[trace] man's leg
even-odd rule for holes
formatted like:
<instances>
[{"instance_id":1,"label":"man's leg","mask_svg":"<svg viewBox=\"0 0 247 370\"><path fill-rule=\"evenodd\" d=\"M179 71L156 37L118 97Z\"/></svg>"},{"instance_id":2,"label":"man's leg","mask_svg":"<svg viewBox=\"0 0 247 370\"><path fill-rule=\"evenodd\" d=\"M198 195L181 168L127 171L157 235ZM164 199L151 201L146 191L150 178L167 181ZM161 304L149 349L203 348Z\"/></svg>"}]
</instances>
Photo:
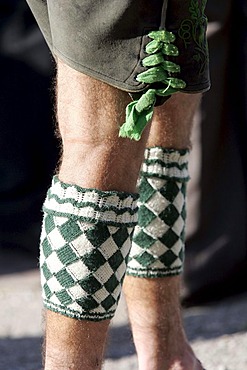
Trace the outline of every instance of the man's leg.
<instances>
[{"instance_id":1,"label":"man's leg","mask_svg":"<svg viewBox=\"0 0 247 370\"><path fill-rule=\"evenodd\" d=\"M151 128L145 160L140 178L140 200L139 219L134 236L134 240L129 259L127 272L129 276L125 276L124 287L134 339L138 357L140 370L202 370L201 366L187 341L183 328L180 307L180 274L182 270L184 246L185 203L186 183L188 179L187 160L193 115L200 100L200 95L194 95L176 94L162 106L155 108L155 113Z\"/></svg>"},{"instance_id":2,"label":"man's leg","mask_svg":"<svg viewBox=\"0 0 247 370\"><path fill-rule=\"evenodd\" d=\"M136 209L136 184L148 135L148 129L139 143L118 137L119 125L124 119L126 104L130 101L127 94L79 73L58 61L57 92L57 113L63 148L62 159L58 175L49 191L44 206L45 213L41 241L41 268L43 291L46 307L45 370L69 369L82 370L101 369L105 341L109 322L114 313L121 289L121 283L125 272Z\"/></svg>"}]
</instances>

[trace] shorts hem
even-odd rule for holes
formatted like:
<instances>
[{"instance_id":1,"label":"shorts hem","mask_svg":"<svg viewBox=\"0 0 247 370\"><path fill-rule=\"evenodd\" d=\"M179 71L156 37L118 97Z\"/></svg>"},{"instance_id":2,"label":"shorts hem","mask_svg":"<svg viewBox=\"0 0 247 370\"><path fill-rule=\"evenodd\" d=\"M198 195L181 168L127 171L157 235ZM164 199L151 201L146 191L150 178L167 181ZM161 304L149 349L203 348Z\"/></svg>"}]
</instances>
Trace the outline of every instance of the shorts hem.
<instances>
[{"instance_id":1,"label":"shorts hem","mask_svg":"<svg viewBox=\"0 0 247 370\"><path fill-rule=\"evenodd\" d=\"M58 49L53 45L52 51L52 55L62 60L66 64L73 69L79 72L109 85L120 90L124 91L128 93L136 93L145 91L148 87L148 85L142 83L135 86L127 84L128 83L113 79L108 76L87 67L74 60L70 59L69 57L65 55ZM209 80L204 83L196 85L191 85L180 91L182 93L194 94L199 93L204 93L210 89L210 82ZM129 78L128 76L125 81ZM131 73L133 74L133 70Z\"/></svg>"},{"instance_id":2,"label":"shorts hem","mask_svg":"<svg viewBox=\"0 0 247 370\"><path fill-rule=\"evenodd\" d=\"M126 92L140 92L144 91L147 87L147 85L142 84L138 84L136 87L125 83L118 80L113 79L97 71L95 71L71 59L67 56L63 54L60 50L53 46L52 50L53 56L55 56L62 60L64 62L70 67L81 73L100 81L110 85L111 86Z\"/></svg>"}]
</instances>

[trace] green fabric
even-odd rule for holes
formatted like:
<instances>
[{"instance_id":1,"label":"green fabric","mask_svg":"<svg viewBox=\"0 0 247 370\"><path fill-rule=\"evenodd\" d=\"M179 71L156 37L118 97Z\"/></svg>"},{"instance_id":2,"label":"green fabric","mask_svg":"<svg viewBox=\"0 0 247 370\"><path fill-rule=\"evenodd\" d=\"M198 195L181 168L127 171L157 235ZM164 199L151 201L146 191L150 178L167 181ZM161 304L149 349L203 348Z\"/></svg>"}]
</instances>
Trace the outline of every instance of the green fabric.
<instances>
[{"instance_id":1,"label":"green fabric","mask_svg":"<svg viewBox=\"0 0 247 370\"><path fill-rule=\"evenodd\" d=\"M139 201L138 224L135 229L127 267L127 274L142 277L159 277L177 275L181 273L183 268L184 255L185 227L186 211L185 207L186 191L186 183L177 181L172 179L170 180L149 178L143 177L140 184L140 190L143 194ZM145 202L140 202L143 197Z\"/></svg>"},{"instance_id":2,"label":"green fabric","mask_svg":"<svg viewBox=\"0 0 247 370\"><path fill-rule=\"evenodd\" d=\"M127 106L126 113L126 120L120 129L119 136L137 140L141 139L141 135L147 124L152 119L154 106L156 101L156 96L166 97L186 87L185 81L172 76L171 73L180 73L180 67L175 63L164 60L165 56L178 56L179 54L178 48L171 43L175 41L175 37L172 33L165 30L161 30L159 31L154 31L149 33L149 37L153 40L146 46L146 52L150 55L143 59L143 65L149 69L137 75L137 81L145 83L152 86L153 84L160 83L164 85L164 88L149 88L139 99L132 102Z\"/></svg>"},{"instance_id":3,"label":"green fabric","mask_svg":"<svg viewBox=\"0 0 247 370\"><path fill-rule=\"evenodd\" d=\"M140 196L138 204L139 208L138 213L138 224L135 229L127 267L127 274L145 278L153 278L177 275L181 273L183 269L185 234L186 206L186 186L189 178L188 169L188 150L181 150L167 149L159 147L147 148L145 154L145 159L142 167L140 180L138 185Z\"/></svg>"},{"instance_id":4,"label":"green fabric","mask_svg":"<svg viewBox=\"0 0 247 370\"><path fill-rule=\"evenodd\" d=\"M55 177L44 204L44 215L40 246L40 261L41 281L44 305L48 309L66 316L81 320L99 321L112 318L116 310L126 269L127 262L134 226L137 220L137 203L136 195L122 192L114 192L100 191L93 189L85 189L75 185L62 183Z\"/></svg>"}]
</instances>

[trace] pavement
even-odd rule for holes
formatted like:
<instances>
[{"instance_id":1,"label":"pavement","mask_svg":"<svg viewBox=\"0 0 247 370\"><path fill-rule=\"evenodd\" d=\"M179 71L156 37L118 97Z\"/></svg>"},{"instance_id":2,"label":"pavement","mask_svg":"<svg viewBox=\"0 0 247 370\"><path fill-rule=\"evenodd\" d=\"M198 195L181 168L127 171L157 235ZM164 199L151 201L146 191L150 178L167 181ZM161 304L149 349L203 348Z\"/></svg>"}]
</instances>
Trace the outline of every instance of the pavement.
<instances>
[{"instance_id":1,"label":"pavement","mask_svg":"<svg viewBox=\"0 0 247 370\"><path fill-rule=\"evenodd\" d=\"M42 318L42 304L38 269L37 262L34 258L5 254L0 254L0 370L41 370L42 366L41 356L43 327ZM183 314L185 329L194 350L202 362L206 370L247 370L247 293L227 299L213 304L183 309ZM110 328L105 362L103 368L105 370L137 370L137 361L129 327L124 297L122 297L118 310Z\"/></svg>"}]
</instances>

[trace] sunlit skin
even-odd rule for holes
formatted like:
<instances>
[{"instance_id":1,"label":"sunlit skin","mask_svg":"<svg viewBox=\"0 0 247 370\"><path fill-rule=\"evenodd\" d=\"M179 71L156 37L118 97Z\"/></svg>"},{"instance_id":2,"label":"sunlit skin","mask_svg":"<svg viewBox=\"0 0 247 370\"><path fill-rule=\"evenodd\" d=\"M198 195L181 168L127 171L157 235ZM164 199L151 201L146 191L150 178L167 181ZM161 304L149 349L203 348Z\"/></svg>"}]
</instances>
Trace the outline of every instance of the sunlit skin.
<instances>
[{"instance_id":1,"label":"sunlit skin","mask_svg":"<svg viewBox=\"0 0 247 370\"><path fill-rule=\"evenodd\" d=\"M85 188L92 188L130 192L136 192L136 185L146 146L160 146L179 149L189 148L193 114L200 100L200 95L176 94L162 106L156 108L152 124L147 126L139 142L118 138L119 126L124 122L126 105L131 101L128 94L77 72L57 60L57 116L62 145L62 156L58 172L59 179L67 183L76 184ZM203 370L187 341L182 324L179 302L179 294L180 276L167 278L148 279L125 277L124 288L132 330L137 352L140 370ZM45 370L92 370L101 369L103 360L105 343L109 324L109 320L98 322L78 321L47 310L46 315L46 327L44 356Z\"/></svg>"}]
</instances>

